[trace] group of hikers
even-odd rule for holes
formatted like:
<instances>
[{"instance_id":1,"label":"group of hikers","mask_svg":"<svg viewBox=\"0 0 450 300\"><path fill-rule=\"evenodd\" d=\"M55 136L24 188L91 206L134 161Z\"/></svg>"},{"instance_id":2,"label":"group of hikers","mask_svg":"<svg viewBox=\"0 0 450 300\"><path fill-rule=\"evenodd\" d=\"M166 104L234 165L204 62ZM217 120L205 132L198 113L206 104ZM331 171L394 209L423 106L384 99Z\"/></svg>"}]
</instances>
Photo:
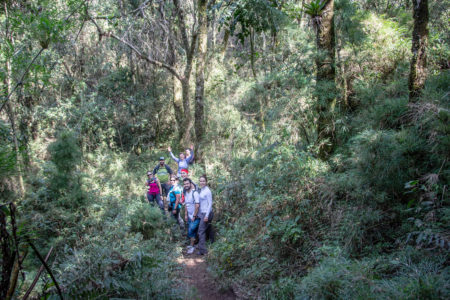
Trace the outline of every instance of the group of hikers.
<instances>
[{"instance_id":1,"label":"group of hikers","mask_svg":"<svg viewBox=\"0 0 450 300\"><path fill-rule=\"evenodd\" d=\"M159 157L159 163L153 170L147 172L147 181L146 185L148 186L147 197L148 201L152 204L157 204L165 216L165 203L168 202L167 211L176 221L182 230L185 231L185 221L187 224L187 235L189 242L186 253L192 254L197 250L196 254L203 255L207 254L206 241L207 236L211 229L211 222L213 218L212 201L212 193L208 186L208 180L205 174L200 176L198 187L189 176L188 166L193 163L194 155L194 147L192 144L191 147L180 153L178 159L172 152L171 147L167 147L171 157L177 164L178 168L176 173L173 172L169 165L165 163L165 157ZM184 222L182 216L182 211L184 211ZM197 247L193 245L198 240Z\"/></svg>"}]
</instances>

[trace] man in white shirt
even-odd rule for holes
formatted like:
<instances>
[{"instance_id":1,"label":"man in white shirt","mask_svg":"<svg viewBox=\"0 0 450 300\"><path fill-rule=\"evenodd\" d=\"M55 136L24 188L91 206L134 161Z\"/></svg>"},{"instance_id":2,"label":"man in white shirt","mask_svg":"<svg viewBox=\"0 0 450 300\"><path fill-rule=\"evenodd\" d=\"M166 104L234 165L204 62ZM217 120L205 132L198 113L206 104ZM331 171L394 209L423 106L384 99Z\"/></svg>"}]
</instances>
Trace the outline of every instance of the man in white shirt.
<instances>
[{"instance_id":1,"label":"man in white shirt","mask_svg":"<svg viewBox=\"0 0 450 300\"><path fill-rule=\"evenodd\" d=\"M199 194L193 187L192 181L188 178L184 178L183 183L185 203L186 208L185 211L185 219L188 225L188 237L190 240L190 244L187 250L187 254L192 254L194 251L194 246L195 238L197 234L198 228L200 222L200 218L198 217L199 209Z\"/></svg>"}]
</instances>

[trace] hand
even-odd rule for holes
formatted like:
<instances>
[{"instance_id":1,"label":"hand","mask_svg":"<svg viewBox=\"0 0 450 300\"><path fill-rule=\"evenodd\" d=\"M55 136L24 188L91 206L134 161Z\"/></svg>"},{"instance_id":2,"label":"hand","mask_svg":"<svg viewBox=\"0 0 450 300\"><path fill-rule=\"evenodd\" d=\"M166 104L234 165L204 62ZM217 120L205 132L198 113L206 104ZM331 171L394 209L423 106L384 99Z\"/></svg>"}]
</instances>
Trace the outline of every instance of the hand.
<instances>
[{"instance_id":1,"label":"hand","mask_svg":"<svg viewBox=\"0 0 450 300\"><path fill-rule=\"evenodd\" d=\"M172 152L171 147L169 145L168 150L170 152Z\"/></svg>"},{"instance_id":2,"label":"hand","mask_svg":"<svg viewBox=\"0 0 450 300\"><path fill-rule=\"evenodd\" d=\"M189 217L185 216L185 222L188 223L188 218Z\"/></svg>"},{"instance_id":3,"label":"hand","mask_svg":"<svg viewBox=\"0 0 450 300\"><path fill-rule=\"evenodd\" d=\"M208 217L205 217L204 220L205 223L208 222Z\"/></svg>"},{"instance_id":4,"label":"hand","mask_svg":"<svg viewBox=\"0 0 450 300\"><path fill-rule=\"evenodd\" d=\"M194 144L191 144L190 149L194 149Z\"/></svg>"},{"instance_id":5,"label":"hand","mask_svg":"<svg viewBox=\"0 0 450 300\"><path fill-rule=\"evenodd\" d=\"M175 216L176 214L176 210L173 210L172 214L173 213Z\"/></svg>"}]
</instances>

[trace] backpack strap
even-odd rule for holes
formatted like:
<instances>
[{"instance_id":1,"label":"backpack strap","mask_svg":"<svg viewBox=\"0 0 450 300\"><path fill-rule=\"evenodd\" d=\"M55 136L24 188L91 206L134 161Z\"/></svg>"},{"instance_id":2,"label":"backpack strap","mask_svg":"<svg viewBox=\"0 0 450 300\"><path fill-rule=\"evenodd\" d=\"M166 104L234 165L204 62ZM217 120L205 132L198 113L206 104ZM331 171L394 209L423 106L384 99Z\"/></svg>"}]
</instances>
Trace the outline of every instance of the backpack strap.
<instances>
[{"instance_id":1,"label":"backpack strap","mask_svg":"<svg viewBox=\"0 0 450 300\"><path fill-rule=\"evenodd\" d=\"M160 167L159 163L153 170L153 174L156 174L158 171Z\"/></svg>"}]
</instances>

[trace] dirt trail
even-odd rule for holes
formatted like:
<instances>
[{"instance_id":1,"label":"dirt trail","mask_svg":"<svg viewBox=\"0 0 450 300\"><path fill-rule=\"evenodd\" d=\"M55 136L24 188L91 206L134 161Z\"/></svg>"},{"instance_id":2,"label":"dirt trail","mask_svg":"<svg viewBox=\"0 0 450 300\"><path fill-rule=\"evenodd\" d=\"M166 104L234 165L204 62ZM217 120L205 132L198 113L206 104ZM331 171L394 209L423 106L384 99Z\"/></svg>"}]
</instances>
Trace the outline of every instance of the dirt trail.
<instances>
[{"instance_id":1,"label":"dirt trail","mask_svg":"<svg viewBox=\"0 0 450 300\"><path fill-rule=\"evenodd\" d=\"M177 259L178 263L183 266L183 280L188 287L196 288L196 293L194 299L209 300L232 300L237 299L232 291L219 292L217 284L214 283L214 282L207 270L207 264L204 256L194 255L196 254L188 255L184 252L183 255Z\"/></svg>"}]
</instances>

